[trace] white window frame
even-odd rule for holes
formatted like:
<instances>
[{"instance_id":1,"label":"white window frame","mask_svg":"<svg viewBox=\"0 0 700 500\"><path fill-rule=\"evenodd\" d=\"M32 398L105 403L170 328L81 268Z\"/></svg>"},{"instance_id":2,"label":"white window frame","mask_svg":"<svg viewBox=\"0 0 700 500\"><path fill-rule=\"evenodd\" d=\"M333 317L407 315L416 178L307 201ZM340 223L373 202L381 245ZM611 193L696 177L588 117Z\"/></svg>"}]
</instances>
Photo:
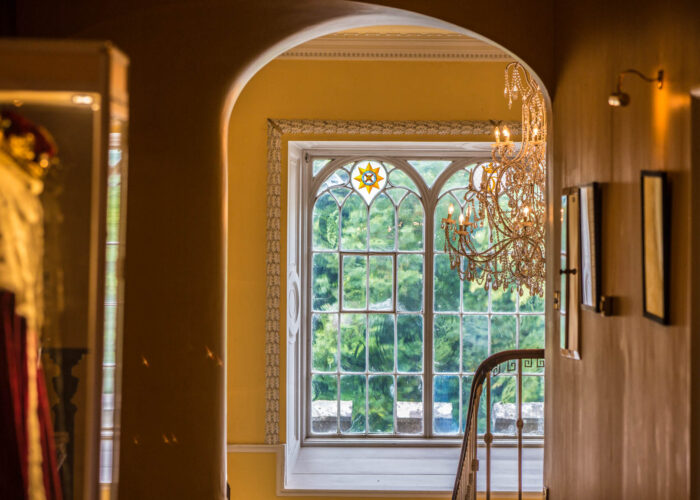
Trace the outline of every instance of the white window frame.
<instances>
[{"instance_id":1,"label":"white window frame","mask_svg":"<svg viewBox=\"0 0 700 500\"><path fill-rule=\"evenodd\" d=\"M314 156L409 156L432 158L466 158L466 164L490 159L492 145L488 142L400 142L378 141L288 141L287 235L287 277L286 442L278 487L278 494L307 494L311 493L356 494L359 490L364 493L413 495L442 494L452 490L461 444L462 436L384 438L380 437L336 438L308 437L307 394L309 385L307 373L310 347L308 326L310 322L308 302L311 292L310 273L303 268L310 262L309 229L310 214L313 204L309 200L315 196L309 159ZM439 195L434 191L435 200L422 198L425 215L424 242L424 324L433 316L432 293L428 293L428 287L433 285L432 263L428 263L428 245L433 245L434 229L434 215L427 209L436 203ZM427 393L432 394L432 372L426 363L432 363L432 342L424 334L424 399L428 409ZM532 443L529 453L534 454L533 459L541 463L542 440ZM429 410L424 413L424 428L432 430L432 418Z\"/></svg>"}]
</instances>

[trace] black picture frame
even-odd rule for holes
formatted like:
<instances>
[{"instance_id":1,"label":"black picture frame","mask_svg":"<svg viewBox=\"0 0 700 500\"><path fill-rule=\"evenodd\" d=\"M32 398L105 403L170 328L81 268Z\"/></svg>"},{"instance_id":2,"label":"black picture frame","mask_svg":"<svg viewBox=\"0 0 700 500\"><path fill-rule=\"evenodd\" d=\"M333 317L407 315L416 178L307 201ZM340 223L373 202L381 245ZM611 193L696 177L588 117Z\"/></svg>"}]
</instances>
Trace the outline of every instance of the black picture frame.
<instances>
[{"instance_id":1,"label":"black picture frame","mask_svg":"<svg viewBox=\"0 0 700 500\"><path fill-rule=\"evenodd\" d=\"M579 230L580 234L579 240L580 244L580 268L581 272L580 283L581 288L580 295L580 305L582 309L600 313L601 283L601 201L600 186L596 181L579 187L580 211L580 226Z\"/></svg>"},{"instance_id":2,"label":"black picture frame","mask_svg":"<svg viewBox=\"0 0 700 500\"><path fill-rule=\"evenodd\" d=\"M668 179L666 172L643 170L641 174L641 211L642 283L643 315L647 318L664 325L669 324L669 292L670 222L670 196Z\"/></svg>"}]
</instances>

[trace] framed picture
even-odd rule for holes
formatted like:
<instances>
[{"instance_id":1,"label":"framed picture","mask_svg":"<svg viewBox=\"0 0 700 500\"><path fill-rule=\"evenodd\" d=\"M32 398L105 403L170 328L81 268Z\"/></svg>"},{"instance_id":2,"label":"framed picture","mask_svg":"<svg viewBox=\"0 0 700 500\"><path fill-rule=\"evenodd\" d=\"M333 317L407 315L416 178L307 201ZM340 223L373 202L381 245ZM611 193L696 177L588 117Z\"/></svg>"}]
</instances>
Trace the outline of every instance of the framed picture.
<instances>
[{"instance_id":1,"label":"framed picture","mask_svg":"<svg viewBox=\"0 0 700 500\"><path fill-rule=\"evenodd\" d=\"M666 172L642 171L641 181L642 221L643 308L644 316L662 324L668 324L669 318L669 271L670 219L668 184Z\"/></svg>"},{"instance_id":2,"label":"framed picture","mask_svg":"<svg viewBox=\"0 0 700 500\"><path fill-rule=\"evenodd\" d=\"M579 319L581 287L580 282L580 201L579 188L569 188L564 190L561 199L561 217L560 296L559 304L560 322L560 351L563 356L575 359L581 359L580 352L580 324Z\"/></svg>"},{"instance_id":3,"label":"framed picture","mask_svg":"<svg viewBox=\"0 0 700 500\"><path fill-rule=\"evenodd\" d=\"M581 273L580 280L581 288L580 303L582 308L596 312L600 311L600 298L601 292L600 273L600 202L599 185L595 182L579 188L580 218L580 265Z\"/></svg>"}]
</instances>

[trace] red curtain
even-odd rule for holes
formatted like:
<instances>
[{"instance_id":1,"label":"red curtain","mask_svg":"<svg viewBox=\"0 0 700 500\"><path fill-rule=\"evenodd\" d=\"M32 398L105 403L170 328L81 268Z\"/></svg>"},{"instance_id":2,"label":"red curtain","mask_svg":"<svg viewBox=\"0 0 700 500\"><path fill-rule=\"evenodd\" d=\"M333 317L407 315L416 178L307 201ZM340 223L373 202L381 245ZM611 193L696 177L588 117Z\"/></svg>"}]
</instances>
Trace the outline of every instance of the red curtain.
<instances>
[{"instance_id":1,"label":"red curtain","mask_svg":"<svg viewBox=\"0 0 700 500\"><path fill-rule=\"evenodd\" d=\"M28 391L28 372L26 347L27 329L26 321L15 314L15 299L12 293L0 289L0 499L25 500L28 496L28 456L27 433ZM37 386L39 409L39 417L43 455L44 482L47 500L61 500L61 494L48 398L43 373L40 367L37 371Z\"/></svg>"},{"instance_id":2,"label":"red curtain","mask_svg":"<svg viewBox=\"0 0 700 500\"><path fill-rule=\"evenodd\" d=\"M26 393L27 375L26 370L22 370L22 344L26 337L26 323L15 315L14 295L8 292L0 291L0 498L9 498L21 500L27 498L27 457L26 434L24 414L26 410Z\"/></svg>"}]
</instances>

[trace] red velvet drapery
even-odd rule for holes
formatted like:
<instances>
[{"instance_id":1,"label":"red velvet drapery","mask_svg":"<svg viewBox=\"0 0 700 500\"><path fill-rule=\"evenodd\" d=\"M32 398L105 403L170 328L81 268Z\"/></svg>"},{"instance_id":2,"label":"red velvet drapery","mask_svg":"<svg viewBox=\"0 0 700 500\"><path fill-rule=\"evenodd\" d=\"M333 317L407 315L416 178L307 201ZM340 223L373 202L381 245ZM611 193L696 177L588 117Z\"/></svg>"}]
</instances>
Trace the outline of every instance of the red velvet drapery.
<instances>
[{"instance_id":1,"label":"red velvet drapery","mask_svg":"<svg viewBox=\"0 0 700 500\"><path fill-rule=\"evenodd\" d=\"M11 293L0 289L0 498L22 500L28 498L28 455L27 428L28 394L27 336L27 322L15 314L15 296ZM48 398L43 373L40 367L35 366L37 383L38 405L43 462L44 488L48 500L62 500L55 451Z\"/></svg>"}]
</instances>

